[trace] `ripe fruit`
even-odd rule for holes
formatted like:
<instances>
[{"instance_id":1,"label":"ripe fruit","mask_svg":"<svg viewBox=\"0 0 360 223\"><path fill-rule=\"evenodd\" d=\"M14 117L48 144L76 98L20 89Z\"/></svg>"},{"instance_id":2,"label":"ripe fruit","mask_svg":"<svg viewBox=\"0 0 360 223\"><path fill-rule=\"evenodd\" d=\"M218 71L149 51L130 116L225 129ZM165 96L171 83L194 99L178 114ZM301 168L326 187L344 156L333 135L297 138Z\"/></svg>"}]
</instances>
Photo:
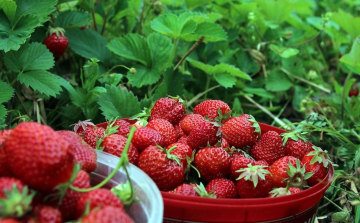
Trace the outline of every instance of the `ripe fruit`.
<instances>
[{"instance_id":1,"label":"ripe fruit","mask_svg":"<svg viewBox=\"0 0 360 223\"><path fill-rule=\"evenodd\" d=\"M184 168L182 164L177 157L171 154L172 150L167 150L163 148L155 146L149 146L142 152L141 152L138 163L138 167L146 173L156 184L161 191L167 191L172 190L181 184L184 178Z\"/></svg>"},{"instance_id":2,"label":"ripe fruit","mask_svg":"<svg viewBox=\"0 0 360 223\"><path fill-rule=\"evenodd\" d=\"M65 33L64 29L60 28L53 28L49 30L48 35L45 39L44 42L45 45L54 56L56 58L62 56L66 49L68 45L68 40L66 36L63 34Z\"/></svg>"},{"instance_id":3,"label":"ripe fruit","mask_svg":"<svg viewBox=\"0 0 360 223\"><path fill-rule=\"evenodd\" d=\"M12 175L14 174L12 174L10 169L7 163L7 160L5 150L1 145L0 148L0 177L14 176Z\"/></svg>"},{"instance_id":4,"label":"ripe fruit","mask_svg":"<svg viewBox=\"0 0 360 223\"><path fill-rule=\"evenodd\" d=\"M267 197L277 197L293 194L298 193L302 191L304 191L299 188L293 187L288 188L288 189L284 187L280 187L282 188L275 188L269 192L269 196Z\"/></svg>"},{"instance_id":5,"label":"ripe fruit","mask_svg":"<svg viewBox=\"0 0 360 223\"><path fill-rule=\"evenodd\" d=\"M65 130L61 130L56 132L69 142L69 144L72 148L74 152L74 158L76 162L76 163L80 164L82 170L84 170L88 172L92 172L96 169L97 161L97 155L95 150L88 144L83 140L81 136L72 131Z\"/></svg>"},{"instance_id":6,"label":"ripe fruit","mask_svg":"<svg viewBox=\"0 0 360 223\"><path fill-rule=\"evenodd\" d=\"M180 122L180 124L181 128L185 134L185 135L189 135L191 131L192 130L198 126L201 123L205 121L205 118L199 114L187 114Z\"/></svg>"},{"instance_id":7,"label":"ripe fruit","mask_svg":"<svg viewBox=\"0 0 360 223\"><path fill-rule=\"evenodd\" d=\"M118 157L121 157L123 151L125 147L127 140L127 138L122 135L117 134L113 134L105 137L103 142L101 146L104 147L103 151L109 153ZM131 142L127 153L128 157L130 163L137 165L139 154L138 150L134 147L132 143Z\"/></svg>"},{"instance_id":8,"label":"ripe fruit","mask_svg":"<svg viewBox=\"0 0 360 223\"><path fill-rule=\"evenodd\" d=\"M167 146L171 144L176 142L177 138L176 132L174 126L168 121L164 119L161 118L157 119L153 119L145 126L155 130L156 131L162 136L163 142L163 146Z\"/></svg>"},{"instance_id":9,"label":"ripe fruit","mask_svg":"<svg viewBox=\"0 0 360 223\"><path fill-rule=\"evenodd\" d=\"M218 131L219 129L215 124L208 121L204 121L194 128L190 133L187 138L187 143L193 150L197 150L208 145L212 146L216 144L220 138Z\"/></svg>"},{"instance_id":10,"label":"ripe fruit","mask_svg":"<svg viewBox=\"0 0 360 223\"><path fill-rule=\"evenodd\" d=\"M7 139L4 146L7 158L7 163L13 174L29 186L40 191L50 191L60 184L68 182L73 172L73 168L75 163L74 156L72 148L66 140L54 131L51 127L33 122L22 122L15 127L12 133Z\"/></svg>"},{"instance_id":11,"label":"ripe fruit","mask_svg":"<svg viewBox=\"0 0 360 223\"><path fill-rule=\"evenodd\" d=\"M229 117L231 110L231 109L228 104L220 100L206 100L198 104L194 107L193 112L195 114L199 114L204 117L206 117L211 121L215 121L215 118L219 117L219 116L219 109L221 113L220 114L222 117L219 118L223 118L223 116L228 115ZM224 118L227 119L228 117Z\"/></svg>"},{"instance_id":12,"label":"ripe fruit","mask_svg":"<svg viewBox=\"0 0 360 223\"><path fill-rule=\"evenodd\" d=\"M36 221L34 222L43 223L62 223L62 217L60 211L56 208L46 205L39 205L41 206L36 206L32 212L33 218Z\"/></svg>"},{"instance_id":13,"label":"ripe fruit","mask_svg":"<svg viewBox=\"0 0 360 223\"><path fill-rule=\"evenodd\" d=\"M177 143L170 144L166 149L169 150L174 147L176 146L176 148L172 149L171 154L177 156L182 163L185 169L188 165L188 162L187 157L190 158L192 157L193 149L192 151L191 147L186 144L177 142Z\"/></svg>"},{"instance_id":14,"label":"ripe fruit","mask_svg":"<svg viewBox=\"0 0 360 223\"><path fill-rule=\"evenodd\" d=\"M92 148L96 149L97 147L97 141L102 138L103 138L105 133L105 129L101 127L94 126L88 125L85 129L83 133L83 138L85 142L89 144Z\"/></svg>"},{"instance_id":15,"label":"ripe fruit","mask_svg":"<svg viewBox=\"0 0 360 223\"><path fill-rule=\"evenodd\" d=\"M114 122L113 127L118 126L117 131L115 134L117 134L122 135L126 137L130 132L130 123L122 119L119 119Z\"/></svg>"},{"instance_id":16,"label":"ripe fruit","mask_svg":"<svg viewBox=\"0 0 360 223\"><path fill-rule=\"evenodd\" d=\"M12 131L11 129L6 129L8 130L1 130L0 133L0 148L1 146L5 141L8 136L9 136Z\"/></svg>"},{"instance_id":17,"label":"ripe fruit","mask_svg":"<svg viewBox=\"0 0 360 223\"><path fill-rule=\"evenodd\" d=\"M305 138L299 134L295 133L284 133L280 135L283 136L283 144L285 147L285 155L288 156L292 156L301 160L308 152L313 151L313 144Z\"/></svg>"},{"instance_id":18,"label":"ripe fruit","mask_svg":"<svg viewBox=\"0 0 360 223\"><path fill-rule=\"evenodd\" d=\"M327 151L323 151L321 148L313 146L314 150L314 151L308 153L308 154L303 157L302 162L305 166L306 172L310 172L314 174L308 179L307 178L307 182L309 186L313 186L325 178L330 160Z\"/></svg>"},{"instance_id":19,"label":"ripe fruit","mask_svg":"<svg viewBox=\"0 0 360 223\"><path fill-rule=\"evenodd\" d=\"M273 131L268 131L260 136L260 138L252 147L250 151L250 155L256 160L264 160L270 165L277 160L282 157L285 156L285 148L283 145L282 138L277 132Z\"/></svg>"},{"instance_id":20,"label":"ripe fruit","mask_svg":"<svg viewBox=\"0 0 360 223\"><path fill-rule=\"evenodd\" d=\"M137 129L134 134L131 143L137 148L139 152L141 152L146 148L151 145L155 145L154 146L157 144L161 146L163 146L163 138L160 134L160 133L155 130L148 127L141 127Z\"/></svg>"},{"instance_id":21,"label":"ripe fruit","mask_svg":"<svg viewBox=\"0 0 360 223\"><path fill-rule=\"evenodd\" d=\"M160 98L154 103L149 120L150 121L154 119L160 118L168 120L168 121L174 125L178 123L182 118L184 115L185 111L185 107L183 103L182 104L183 100L179 98Z\"/></svg>"},{"instance_id":22,"label":"ripe fruit","mask_svg":"<svg viewBox=\"0 0 360 223\"><path fill-rule=\"evenodd\" d=\"M87 215L80 219L80 222L83 223L120 223L118 222L125 223L134 223L134 221L125 213L123 209L111 206L105 206L98 209L96 209L92 211Z\"/></svg>"},{"instance_id":23,"label":"ripe fruit","mask_svg":"<svg viewBox=\"0 0 360 223\"><path fill-rule=\"evenodd\" d=\"M174 189L168 192L172 193L187 196L194 196L198 197L199 195L194 188L198 186L195 184L181 184Z\"/></svg>"},{"instance_id":24,"label":"ripe fruit","mask_svg":"<svg viewBox=\"0 0 360 223\"><path fill-rule=\"evenodd\" d=\"M239 155L241 156L236 157L233 159L232 159L230 167L231 179L236 180L240 175L240 173L236 171L248 167L249 164L255 165L256 161L250 158L243 156Z\"/></svg>"},{"instance_id":25,"label":"ripe fruit","mask_svg":"<svg viewBox=\"0 0 360 223\"><path fill-rule=\"evenodd\" d=\"M359 88L357 84L355 82L351 87L351 88L348 94L349 97L353 97L351 96L357 97L359 94Z\"/></svg>"},{"instance_id":26,"label":"ripe fruit","mask_svg":"<svg viewBox=\"0 0 360 223\"><path fill-rule=\"evenodd\" d=\"M259 136L261 132L260 127L257 121L252 116L247 114L243 114L243 115L230 119L223 124L221 128L222 133L224 138L228 141L229 145L238 148L240 148L248 146L252 146L257 141Z\"/></svg>"},{"instance_id":27,"label":"ripe fruit","mask_svg":"<svg viewBox=\"0 0 360 223\"><path fill-rule=\"evenodd\" d=\"M107 189L99 188L86 193L82 193L76 205L75 216L77 218L81 217L84 213L87 207L87 205L89 205L89 209L90 211L96 208L100 208L106 206L112 206L120 209L124 211L124 207L120 199L114 195L111 191Z\"/></svg>"},{"instance_id":28,"label":"ripe fruit","mask_svg":"<svg viewBox=\"0 0 360 223\"><path fill-rule=\"evenodd\" d=\"M218 178L212 180L207 184L206 189L207 192L216 195L216 198L236 198L238 197L238 193L237 193L235 184L233 181L223 178Z\"/></svg>"},{"instance_id":29,"label":"ripe fruit","mask_svg":"<svg viewBox=\"0 0 360 223\"><path fill-rule=\"evenodd\" d=\"M231 163L230 160L230 156L223 148L219 147L206 147L197 151L195 156L194 165L200 173L202 179L207 182L217 178L226 178L230 173L230 167Z\"/></svg>"}]
</instances>

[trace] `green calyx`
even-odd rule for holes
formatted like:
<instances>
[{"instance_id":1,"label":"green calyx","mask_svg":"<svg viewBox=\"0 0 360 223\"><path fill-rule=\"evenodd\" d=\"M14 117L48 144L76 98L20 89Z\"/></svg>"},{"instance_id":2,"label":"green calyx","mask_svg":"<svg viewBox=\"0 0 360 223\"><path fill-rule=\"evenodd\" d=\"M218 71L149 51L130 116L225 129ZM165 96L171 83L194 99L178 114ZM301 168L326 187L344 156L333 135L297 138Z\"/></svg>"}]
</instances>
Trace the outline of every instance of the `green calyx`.
<instances>
[{"instance_id":1,"label":"green calyx","mask_svg":"<svg viewBox=\"0 0 360 223\"><path fill-rule=\"evenodd\" d=\"M186 179L188 179L188 176L190 172L191 167L192 168L197 172L199 179L201 176L201 174L200 173L195 166L192 165L192 163L194 160L195 154L195 150L194 152L193 150L192 155L191 157L186 156L187 164L187 166L186 166L184 171L186 175Z\"/></svg>"},{"instance_id":2,"label":"green calyx","mask_svg":"<svg viewBox=\"0 0 360 223\"><path fill-rule=\"evenodd\" d=\"M327 153L328 152L323 150L319 147L313 146L314 151L311 152L306 155L309 156L313 156L313 157L310 162L311 166L312 165L317 162L323 164L323 166L327 168L329 164L330 163L331 163L330 159Z\"/></svg>"},{"instance_id":3,"label":"green calyx","mask_svg":"<svg viewBox=\"0 0 360 223\"><path fill-rule=\"evenodd\" d=\"M110 119L108 122L107 128L106 128L103 136L99 138L96 139L96 149L99 150L103 151L104 149L105 148L101 146L105 138L106 137L115 133L116 133L119 126L114 126L115 123L117 119L117 116L116 118Z\"/></svg>"},{"instance_id":4,"label":"green calyx","mask_svg":"<svg viewBox=\"0 0 360 223\"><path fill-rule=\"evenodd\" d=\"M6 189L5 190L5 198L0 198L0 216L5 217L21 218L22 217L31 209L31 203L33 198L35 194L35 191L30 191L30 194L28 188L26 185L23 189L21 193L16 186L16 184L15 183L10 191Z\"/></svg>"},{"instance_id":5,"label":"green calyx","mask_svg":"<svg viewBox=\"0 0 360 223\"><path fill-rule=\"evenodd\" d=\"M230 111L224 114L222 113L221 109L220 110L219 107L217 111L218 115L215 119L216 122L221 124L222 123L223 123L231 117L232 111Z\"/></svg>"},{"instance_id":6,"label":"green calyx","mask_svg":"<svg viewBox=\"0 0 360 223\"><path fill-rule=\"evenodd\" d=\"M215 198L216 198L216 196L213 192L215 188L214 188L208 193L206 190L205 186L200 182L200 184L194 186L194 190L198 193L200 197Z\"/></svg>"},{"instance_id":7,"label":"green calyx","mask_svg":"<svg viewBox=\"0 0 360 223\"><path fill-rule=\"evenodd\" d=\"M55 32L56 36L60 37L58 36L64 36L65 30L63 28L59 27L54 27L56 28L50 28L48 31L48 35L50 36L54 34Z\"/></svg>"},{"instance_id":8,"label":"green calyx","mask_svg":"<svg viewBox=\"0 0 360 223\"><path fill-rule=\"evenodd\" d=\"M154 104L151 104L153 105L149 108L145 108L139 113L134 115L129 119L132 120L137 120L136 124L144 127L148 124L148 118L150 117L152 108Z\"/></svg>"},{"instance_id":9,"label":"green calyx","mask_svg":"<svg viewBox=\"0 0 360 223\"><path fill-rule=\"evenodd\" d=\"M278 197L288 195L292 194L291 193L288 189L287 187L281 187L279 188L275 188L269 192L270 196L273 197Z\"/></svg>"},{"instance_id":10,"label":"green calyx","mask_svg":"<svg viewBox=\"0 0 360 223\"><path fill-rule=\"evenodd\" d=\"M90 125L91 126L95 126L95 125L92 121L91 123L91 119L86 119L88 120L80 121L70 126L74 126L73 131L76 133L81 126L84 131L86 128L86 126Z\"/></svg>"},{"instance_id":11,"label":"green calyx","mask_svg":"<svg viewBox=\"0 0 360 223\"><path fill-rule=\"evenodd\" d=\"M168 159L173 160L178 164L181 165L180 158L178 156L171 154L172 151L178 147L176 146L171 147L169 150L168 150L158 145L156 145L156 147L163 151L166 155Z\"/></svg>"},{"instance_id":12,"label":"green calyx","mask_svg":"<svg viewBox=\"0 0 360 223\"><path fill-rule=\"evenodd\" d=\"M282 136L283 144L283 146L285 146L288 140L291 139L295 141L302 140L305 142L307 142L307 138L305 136L306 133L304 132L299 132L295 131L293 132L283 133L279 135Z\"/></svg>"},{"instance_id":13,"label":"green calyx","mask_svg":"<svg viewBox=\"0 0 360 223\"><path fill-rule=\"evenodd\" d=\"M130 208L133 203L136 202L140 202L140 200L136 198L136 188L132 187L132 186L130 183L130 181L125 182L127 183L123 183L119 184L111 189L111 192L117 196L122 202L124 206L126 209Z\"/></svg>"},{"instance_id":14,"label":"green calyx","mask_svg":"<svg viewBox=\"0 0 360 223\"><path fill-rule=\"evenodd\" d=\"M261 129L259 124L256 120L252 115L251 116L250 114L251 118L248 118L248 121L252 123L252 127L256 128L255 129L254 133L255 132L256 132L260 134L261 134Z\"/></svg>"},{"instance_id":15,"label":"green calyx","mask_svg":"<svg viewBox=\"0 0 360 223\"><path fill-rule=\"evenodd\" d=\"M172 96L168 95L167 97L177 101L178 102L184 105L185 107L186 105L186 101L179 96L178 95L176 96Z\"/></svg>"},{"instance_id":16,"label":"green calyx","mask_svg":"<svg viewBox=\"0 0 360 223\"><path fill-rule=\"evenodd\" d=\"M283 180L285 181L282 181L287 183L287 188L294 187L296 187L302 189L307 186L306 180L310 178L313 174L314 173L310 172L306 173L305 165L304 164L302 168L299 158L296 161L296 167L295 167L289 162L289 168L286 169L287 172L289 177Z\"/></svg>"},{"instance_id":17,"label":"green calyx","mask_svg":"<svg viewBox=\"0 0 360 223\"><path fill-rule=\"evenodd\" d=\"M249 180L253 182L254 186L255 187L256 187L259 181L259 178L263 180L265 180L265 175L267 174L271 175L271 174L267 169L266 170L267 166L258 165L252 166L252 164L250 163L247 168L243 168L236 171L237 172L241 173L239 177L235 180L239 180L243 178L245 179L243 180Z\"/></svg>"}]
</instances>

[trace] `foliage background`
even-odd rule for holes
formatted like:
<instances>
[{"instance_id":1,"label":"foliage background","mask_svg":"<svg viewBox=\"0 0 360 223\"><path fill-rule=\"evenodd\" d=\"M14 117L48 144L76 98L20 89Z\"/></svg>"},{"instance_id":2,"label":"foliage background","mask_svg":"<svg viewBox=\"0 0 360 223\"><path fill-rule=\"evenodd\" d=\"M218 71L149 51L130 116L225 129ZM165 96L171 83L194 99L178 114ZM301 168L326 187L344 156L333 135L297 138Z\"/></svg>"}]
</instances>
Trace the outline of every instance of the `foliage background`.
<instances>
[{"instance_id":1,"label":"foliage background","mask_svg":"<svg viewBox=\"0 0 360 223\"><path fill-rule=\"evenodd\" d=\"M357 90L360 71L360 33L359 0L172 0L155 1L151 0L106 0L102 1L92 0L0 0L0 128L10 128L23 120L33 120L50 125L55 129L71 129L70 125L80 120L91 119L96 123L115 117L125 118L138 113L161 97L178 95L187 100L187 110L191 111L195 104L207 99L218 99L227 102L237 115L244 113L252 114L258 121L289 129L300 128L308 133L313 142L329 152L336 167L336 179L323 200L318 213L318 221L360 222L359 194L359 165L360 161L359 130L360 100L357 96L349 97L349 92ZM64 27L70 45L62 57L55 60L43 43L48 27Z\"/></svg>"}]
</instances>

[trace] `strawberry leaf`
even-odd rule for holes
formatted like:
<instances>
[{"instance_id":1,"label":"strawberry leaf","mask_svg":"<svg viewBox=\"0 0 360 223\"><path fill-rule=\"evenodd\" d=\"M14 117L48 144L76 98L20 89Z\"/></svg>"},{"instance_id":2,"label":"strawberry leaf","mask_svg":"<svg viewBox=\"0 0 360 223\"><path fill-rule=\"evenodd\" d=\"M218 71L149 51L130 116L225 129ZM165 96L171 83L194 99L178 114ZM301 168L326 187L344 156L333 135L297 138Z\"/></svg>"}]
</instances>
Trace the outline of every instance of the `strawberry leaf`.
<instances>
[{"instance_id":1,"label":"strawberry leaf","mask_svg":"<svg viewBox=\"0 0 360 223\"><path fill-rule=\"evenodd\" d=\"M110 85L106 85L105 88L107 92L100 95L98 103L102 112L106 119L110 119L116 117L120 118L125 118L130 117L140 112L140 105L138 99L132 92L128 92L126 89L122 89L116 86Z\"/></svg>"},{"instance_id":2,"label":"strawberry leaf","mask_svg":"<svg viewBox=\"0 0 360 223\"><path fill-rule=\"evenodd\" d=\"M184 40L189 42L193 41L197 41L200 37L205 36L205 38L204 42L213 42L226 41L227 39L227 34L225 30L223 29L221 25L215 23L205 22L197 25L195 32L184 36L183 38Z\"/></svg>"},{"instance_id":3,"label":"strawberry leaf","mask_svg":"<svg viewBox=\"0 0 360 223\"><path fill-rule=\"evenodd\" d=\"M16 1L17 6L16 17L19 18L23 16L23 15L27 15L29 14L34 15L38 18L40 23L42 23L46 22L49 18L50 13L52 13L55 9L56 3L57 5L57 0L49 0L45 1L41 0L29 0L25 1Z\"/></svg>"},{"instance_id":4,"label":"strawberry leaf","mask_svg":"<svg viewBox=\"0 0 360 223\"><path fill-rule=\"evenodd\" d=\"M55 23L55 24L57 27L61 27L65 29L73 27L78 27L85 26L90 20L91 22L91 16L88 12L84 11L67 11L62 13L56 18Z\"/></svg>"},{"instance_id":5,"label":"strawberry leaf","mask_svg":"<svg viewBox=\"0 0 360 223\"><path fill-rule=\"evenodd\" d=\"M12 88L10 84L7 83L0 80L0 103L2 103L6 102L11 99L14 93L14 89Z\"/></svg>"},{"instance_id":6,"label":"strawberry leaf","mask_svg":"<svg viewBox=\"0 0 360 223\"><path fill-rule=\"evenodd\" d=\"M2 127L2 119L4 119L6 117L7 113L7 111L4 105L0 104L0 130Z\"/></svg>"}]
</instances>

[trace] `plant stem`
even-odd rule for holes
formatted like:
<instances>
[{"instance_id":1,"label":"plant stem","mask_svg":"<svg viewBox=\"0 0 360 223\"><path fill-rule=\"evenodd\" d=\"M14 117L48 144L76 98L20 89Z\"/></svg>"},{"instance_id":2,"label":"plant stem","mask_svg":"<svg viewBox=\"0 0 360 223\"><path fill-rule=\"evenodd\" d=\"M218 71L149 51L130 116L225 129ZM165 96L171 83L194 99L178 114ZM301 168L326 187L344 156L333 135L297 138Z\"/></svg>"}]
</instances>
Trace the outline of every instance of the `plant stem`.
<instances>
[{"instance_id":1,"label":"plant stem","mask_svg":"<svg viewBox=\"0 0 360 223\"><path fill-rule=\"evenodd\" d=\"M101 35L103 35L105 30L106 23L109 15L114 6L117 4L117 0L114 1L114 2L109 8L104 18L104 21L102 26Z\"/></svg>"},{"instance_id":2,"label":"plant stem","mask_svg":"<svg viewBox=\"0 0 360 223\"><path fill-rule=\"evenodd\" d=\"M203 42L205 38L205 36L202 36L187 52L181 59L175 67L174 70L175 71L181 64L186 58L187 57Z\"/></svg>"},{"instance_id":3,"label":"plant stem","mask_svg":"<svg viewBox=\"0 0 360 223\"><path fill-rule=\"evenodd\" d=\"M316 84L312 82L297 76L298 75L295 75L291 73L285 69L281 67L280 70L282 71L289 76L290 76L303 82L310 85L315 87L327 93L328 93L332 92L328 89Z\"/></svg>"},{"instance_id":4,"label":"plant stem","mask_svg":"<svg viewBox=\"0 0 360 223\"><path fill-rule=\"evenodd\" d=\"M143 4L140 16L139 24L138 29L138 33L141 33L142 29L142 24L144 16L146 1L147 0L144 0L143 3Z\"/></svg>"},{"instance_id":5,"label":"plant stem","mask_svg":"<svg viewBox=\"0 0 360 223\"><path fill-rule=\"evenodd\" d=\"M345 80L345 81L342 94L341 107L341 117L340 119L342 124L343 122L344 114L345 104L346 96L348 95L345 95L346 87L348 83L352 76L352 72L349 72Z\"/></svg>"},{"instance_id":6,"label":"plant stem","mask_svg":"<svg viewBox=\"0 0 360 223\"><path fill-rule=\"evenodd\" d=\"M345 211L343 209L331 200L325 196L324 195L324 199L331 203L337 208L341 211Z\"/></svg>"},{"instance_id":7,"label":"plant stem","mask_svg":"<svg viewBox=\"0 0 360 223\"><path fill-rule=\"evenodd\" d=\"M93 20L94 28L95 31L97 31L97 27L95 15L95 8L94 4L95 6L95 2L96 1L92 0L91 5L91 12Z\"/></svg>"},{"instance_id":8,"label":"plant stem","mask_svg":"<svg viewBox=\"0 0 360 223\"><path fill-rule=\"evenodd\" d=\"M70 186L71 189L78 192L87 192L103 187L118 171L120 167L124 165L124 161L128 159L127 153L136 128L137 127L132 126L130 129L130 132L125 146L118 163L114 170L101 182L98 184L90 188L84 189L75 187L71 185Z\"/></svg>"},{"instance_id":9,"label":"plant stem","mask_svg":"<svg viewBox=\"0 0 360 223\"><path fill-rule=\"evenodd\" d=\"M281 126L279 127L283 127L287 130L289 130L289 127L286 126L286 123L285 123L277 117L272 114L272 113L262 106L253 100L252 98L245 94L243 94L244 97L256 106L261 110L272 118L273 118L275 122L276 122Z\"/></svg>"},{"instance_id":10,"label":"plant stem","mask_svg":"<svg viewBox=\"0 0 360 223\"><path fill-rule=\"evenodd\" d=\"M174 45L170 58L168 62L168 64L169 66L172 62L176 54L176 51L178 42L178 38L177 37L174 41Z\"/></svg>"}]
</instances>

